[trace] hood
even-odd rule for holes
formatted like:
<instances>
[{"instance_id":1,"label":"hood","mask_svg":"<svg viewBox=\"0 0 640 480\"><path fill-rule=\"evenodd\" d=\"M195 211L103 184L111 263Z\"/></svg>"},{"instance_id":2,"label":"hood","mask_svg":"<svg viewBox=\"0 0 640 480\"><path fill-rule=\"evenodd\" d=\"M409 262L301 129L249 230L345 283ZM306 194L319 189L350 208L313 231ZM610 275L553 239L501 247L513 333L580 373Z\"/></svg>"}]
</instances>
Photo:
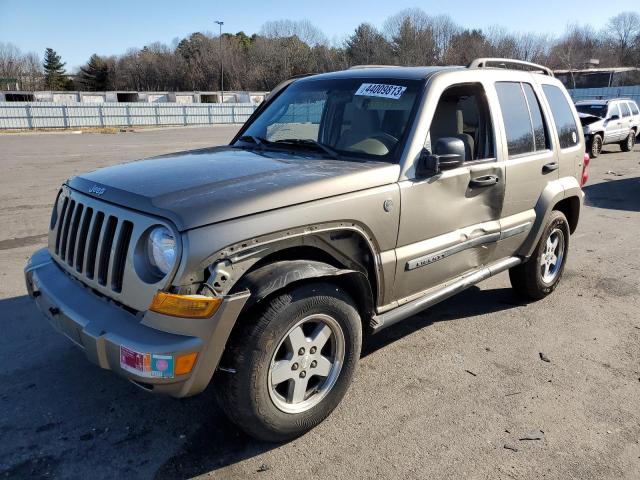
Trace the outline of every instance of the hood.
<instances>
[{"instance_id":1,"label":"hood","mask_svg":"<svg viewBox=\"0 0 640 480\"><path fill-rule=\"evenodd\" d=\"M579 112L578 114L582 125L585 126L593 124L600 121L603 121L604 119L595 115L590 114L586 113L581 113Z\"/></svg>"},{"instance_id":2,"label":"hood","mask_svg":"<svg viewBox=\"0 0 640 480\"><path fill-rule=\"evenodd\" d=\"M71 178L67 185L80 192L119 205L166 218L172 221L180 231L274 209L397 182L400 166L381 162L362 162L326 159L278 151L243 150L229 147L218 147L166 155L105 168Z\"/></svg>"}]
</instances>

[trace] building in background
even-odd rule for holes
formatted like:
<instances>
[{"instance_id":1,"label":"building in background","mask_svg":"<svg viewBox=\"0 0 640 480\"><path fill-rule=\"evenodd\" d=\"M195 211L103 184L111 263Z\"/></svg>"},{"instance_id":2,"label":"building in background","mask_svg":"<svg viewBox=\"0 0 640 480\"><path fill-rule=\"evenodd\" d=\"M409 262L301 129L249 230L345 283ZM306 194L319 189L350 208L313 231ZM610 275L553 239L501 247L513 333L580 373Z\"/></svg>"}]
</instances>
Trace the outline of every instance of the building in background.
<instances>
[{"instance_id":1,"label":"building in background","mask_svg":"<svg viewBox=\"0 0 640 480\"><path fill-rule=\"evenodd\" d=\"M83 91L23 91L7 88L0 92L0 102L42 102L66 104L83 103L166 103L189 104L212 103L249 103L258 106L264 99L269 92L225 91L223 96L220 91L208 92L148 92L126 91L93 92Z\"/></svg>"},{"instance_id":2,"label":"building in background","mask_svg":"<svg viewBox=\"0 0 640 480\"><path fill-rule=\"evenodd\" d=\"M594 68L567 70L558 70L554 71L555 76L565 85L574 100L587 100L621 98L631 98L640 104L640 68L634 67L614 67L610 68Z\"/></svg>"}]
</instances>

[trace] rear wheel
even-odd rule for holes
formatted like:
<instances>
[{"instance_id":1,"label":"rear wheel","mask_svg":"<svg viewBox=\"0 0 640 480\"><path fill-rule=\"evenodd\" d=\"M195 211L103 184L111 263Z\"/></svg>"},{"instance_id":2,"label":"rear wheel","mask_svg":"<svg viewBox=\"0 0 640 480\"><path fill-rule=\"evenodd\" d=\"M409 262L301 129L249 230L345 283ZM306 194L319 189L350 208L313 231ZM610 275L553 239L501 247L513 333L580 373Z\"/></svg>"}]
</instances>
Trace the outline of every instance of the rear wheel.
<instances>
[{"instance_id":1,"label":"rear wheel","mask_svg":"<svg viewBox=\"0 0 640 480\"><path fill-rule=\"evenodd\" d=\"M554 210L532 255L527 261L509 270L510 279L512 286L519 294L531 299L541 299L553 292L561 279L566 261L569 243L570 232L568 222L565 216L562 212Z\"/></svg>"},{"instance_id":2,"label":"rear wheel","mask_svg":"<svg viewBox=\"0 0 640 480\"><path fill-rule=\"evenodd\" d=\"M603 140L601 134L594 134L590 141L589 148L589 153L591 158L597 158L601 153L603 145Z\"/></svg>"},{"instance_id":3,"label":"rear wheel","mask_svg":"<svg viewBox=\"0 0 640 480\"><path fill-rule=\"evenodd\" d=\"M231 367L236 373L221 372L220 383L214 386L224 410L233 422L252 436L265 441L283 441L292 439L313 428L328 416L341 400L346 392L355 370L361 347L362 332L360 317L352 299L338 287L327 283L315 283L296 287L271 299L253 321L248 321L240 335L235 335L225 355L224 364Z\"/></svg>"},{"instance_id":4,"label":"rear wheel","mask_svg":"<svg viewBox=\"0 0 640 480\"><path fill-rule=\"evenodd\" d=\"M634 130L630 131L627 137L624 141L620 143L621 149L626 152L632 151L635 145L636 136Z\"/></svg>"}]
</instances>

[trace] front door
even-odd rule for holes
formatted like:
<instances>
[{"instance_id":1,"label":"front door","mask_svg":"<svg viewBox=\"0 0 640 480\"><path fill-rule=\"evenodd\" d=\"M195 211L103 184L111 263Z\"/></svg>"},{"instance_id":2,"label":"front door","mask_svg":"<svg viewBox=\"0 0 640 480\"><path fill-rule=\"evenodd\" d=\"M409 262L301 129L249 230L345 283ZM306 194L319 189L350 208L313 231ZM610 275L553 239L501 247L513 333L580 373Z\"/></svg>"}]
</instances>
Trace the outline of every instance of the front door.
<instances>
[{"instance_id":1,"label":"front door","mask_svg":"<svg viewBox=\"0 0 640 480\"><path fill-rule=\"evenodd\" d=\"M620 109L617 103L609 105L608 112L604 124L605 128L604 137L604 143L613 143L619 141L621 137L622 128L621 124L622 122Z\"/></svg>"},{"instance_id":2,"label":"front door","mask_svg":"<svg viewBox=\"0 0 640 480\"><path fill-rule=\"evenodd\" d=\"M494 124L484 88L481 83L467 83L448 87L440 97L424 147L431 153L440 138L457 138L465 145L465 161L462 166L441 172L429 178L404 180L400 182L401 196L401 214L398 236L396 278L393 295L401 304L411 300L429 289L491 261L496 244L500 236L500 217L503 203L505 179L504 164L496 154L496 146Z\"/></svg>"}]
</instances>

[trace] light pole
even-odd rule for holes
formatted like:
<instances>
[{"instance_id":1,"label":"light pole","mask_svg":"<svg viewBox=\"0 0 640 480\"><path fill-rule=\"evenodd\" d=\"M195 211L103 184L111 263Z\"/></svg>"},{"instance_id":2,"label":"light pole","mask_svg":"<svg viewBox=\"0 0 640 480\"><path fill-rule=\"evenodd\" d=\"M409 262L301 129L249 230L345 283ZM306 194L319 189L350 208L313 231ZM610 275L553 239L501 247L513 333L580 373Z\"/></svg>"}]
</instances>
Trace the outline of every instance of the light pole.
<instances>
[{"instance_id":1,"label":"light pole","mask_svg":"<svg viewBox=\"0 0 640 480\"><path fill-rule=\"evenodd\" d=\"M222 26L225 22L217 20L213 22L219 25L219 36L220 54L221 82L221 103L225 102L224 101L224 79L223 77L224 73L223 60L222 37Z\"/></svg>"}]
</instances>

